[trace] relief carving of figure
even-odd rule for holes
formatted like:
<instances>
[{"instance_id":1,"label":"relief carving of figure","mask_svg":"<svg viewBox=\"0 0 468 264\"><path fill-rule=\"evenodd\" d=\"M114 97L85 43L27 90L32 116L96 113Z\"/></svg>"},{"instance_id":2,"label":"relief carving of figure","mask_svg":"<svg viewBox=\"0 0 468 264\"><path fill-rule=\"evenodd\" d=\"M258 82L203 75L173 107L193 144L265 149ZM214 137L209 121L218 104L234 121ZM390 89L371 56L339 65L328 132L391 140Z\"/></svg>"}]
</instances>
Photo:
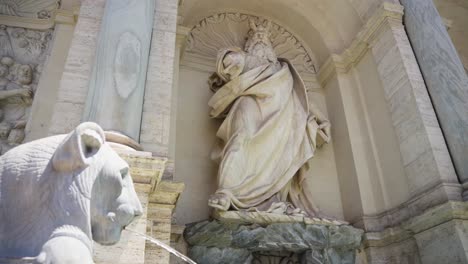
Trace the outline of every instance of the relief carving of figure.
<instances>
[{"instance_id":1,"label":"relief carving of figure","mask_svg":"<svg viewBox=\"0 0 468 264\"><path fill-rule=\"evenodd\" d=\"M9 57L4 57L0 59L0 128L0 154L3 154L11 148L20 144L24 139L24 129L26 125L30 107L32 103L32 96L33 92L31 86L33 79L33 70L31 66L27 64L21 64L15 63L13 59Z\"/></svg>"},{"instance_id":2,"label":"relief carving of figure","mask_svg":"<svg viewBox=\"0 0 468 264\"><path fill-rule=\"evenodd\" d=\"M209 205L219 210L253 210L292 215L319 216L318 210L313 204L309 193L303 191L301 187L305 176L304 172L308 160L312 158L316 149L330 140L330 123L326 118L313 104L309 104L304 84L293 65L287 59L277 58L270 40L270 22L257 25L250 20L251 31L243 50L237 47L220 50L217 60L217 70L209 79L210 88L215 92L209 102L212 117L224 119L217 133L218 144L212 154L212 158L220 162L218 174L218 190L209 200Z\"/></svg>"}]
</instances>

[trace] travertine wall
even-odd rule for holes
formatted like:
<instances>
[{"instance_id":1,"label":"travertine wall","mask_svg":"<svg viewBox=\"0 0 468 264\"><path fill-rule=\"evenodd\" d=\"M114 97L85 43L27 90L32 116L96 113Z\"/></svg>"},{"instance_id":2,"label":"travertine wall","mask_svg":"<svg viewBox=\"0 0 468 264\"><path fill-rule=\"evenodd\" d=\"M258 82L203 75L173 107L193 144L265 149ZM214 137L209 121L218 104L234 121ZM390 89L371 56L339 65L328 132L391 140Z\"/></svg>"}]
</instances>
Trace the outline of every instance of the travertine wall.
<instances>
[{"instance_id":1,"label":"travertine wall","mask_svg":"<svg viewBox=\"0 0 468 264\"><path fill-rule=\"evenodd\" d=\"M177 222L183 224L207 219L210 211L207 204L208 198L216 189L216 180L217 164L211 161L210 156L211 148L214 146L216 135L217 122L210 119L208 115L209 109L207 103L212 93L209 89L207 83L207 79L210 75L208 71L204 72L195 70L181 66L179 74L179 88L177 102L177 113L175 147L175 180L184 182L188 187L182 195L176 210Z\"/></svg>"},{"instance_id":2,"label":"travertine wall","mask_svg":"<svg viewBox=\"0 0 468 264\"><path fill-rule=\"evenodd\" d=\"M97 41L97 36L100 29L100 25L104 10L105 0L98 0L96 1L83 1L80 9L77 23L75 27L71 44L65 63L64 70L61 79L57 97L55 103L50 125L47 131L49 135L65 133L80 123L86 98L89 81L93 65Z\"/></svg>"},{"instance_id":3,"label":"travertine wall","mask_svg":"<svg viewBox=\"0 0 468 264\"><path fill-rule=\"evenodd\" d=\"M367 128L371 138L371 145L377 169L377 173L375 175L379 180L382 187L382 193L384 204L384 209L387 210L394 208L404 202L409 198L408 179L405 173L397 137L391 120L390 109L386 103L383 86L377 70L377 66L371 53L367 52L352 71L356 78L356 83L358 87L358 92L361 99L361 103L364 110Z\"/></svg>"},{"instance_id":4,"label":"travertine wall","mask_svg":"<svg viewBox=\"0 0 468 264\"><path fill-rule=\"evenodd\" d=\"M327 83L324 88L327 99L328 117L333 126L331 131L332 133L333 142L336 164L337 164L336 169L338 177L340 192L342 199L342 204L344 219L351 220L359 218L363 214L362 195L359 190L358 171L356 170L351 141L350 129L347 124L345 107L342 101L343 97L340 90L340 85L337 77L335 74ZM369 201L373 201L373 199L366 199Z\"/></svg>"}]
</instances>

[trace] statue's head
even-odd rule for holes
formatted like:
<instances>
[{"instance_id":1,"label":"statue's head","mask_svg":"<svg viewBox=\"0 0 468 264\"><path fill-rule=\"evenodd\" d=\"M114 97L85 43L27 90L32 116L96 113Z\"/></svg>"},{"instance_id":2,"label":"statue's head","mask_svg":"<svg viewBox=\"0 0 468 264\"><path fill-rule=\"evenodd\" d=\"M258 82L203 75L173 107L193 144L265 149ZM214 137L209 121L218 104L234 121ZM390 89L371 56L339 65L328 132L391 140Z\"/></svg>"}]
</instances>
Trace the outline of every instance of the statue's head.
<instances>
[{"instance_id":1,"label":"statue's head","mask_svg":"<svg viewBox=\"0 0 468 264\"><path fill-rule=\"evenodd\" d=\"M271 30L271 21L266 21L266 25L261 24L257 25L253 20L249 20L250 29L248 38L245 45L244 50L251 55L252 55L268 59L271 62L276 62L277 58L275 53L270 39L271 35L270 28Z\"/></svg>"},{"instance_id":2,"label":"statue's head","mask_svg":"<svg viewBox=\"0 0 468 264\"><path fill-rule=\"evenodd\" d=\"M79 125L73 132L69 134L57 148L52 159L52 164L55 170L73 178L74 183L78 190L76 200L90 201L90 218L93 240L101 244L113 244L119 241L122 230L137 216L142 214L142 207L135 191L128 164L106 143L103 131L97 124L88 122Z\"/></svg>"},{"instance_id":3,"label":"statue's head","mask_svg":"<svg viewBox=\"0 0 468 264\"><path fill-rule=\"evenodd\" d=\"M8 139L11 129L11 125L10 124L6 122L2 122L1 124L0 122L0 139L6 140L7 139Z\"/></svg>"},{"instance_id":4,"label":"statue's head","mask_svg":"<svg viewBox=\"0 0 468 264\"><path fill-rule=\"evenodd\" d=\"M26 64L25 64L18 66L17 74L17 78L19 83L23 85L26 85L31 84L33 71L31 66Z\"/></svg>"}]
</instances>

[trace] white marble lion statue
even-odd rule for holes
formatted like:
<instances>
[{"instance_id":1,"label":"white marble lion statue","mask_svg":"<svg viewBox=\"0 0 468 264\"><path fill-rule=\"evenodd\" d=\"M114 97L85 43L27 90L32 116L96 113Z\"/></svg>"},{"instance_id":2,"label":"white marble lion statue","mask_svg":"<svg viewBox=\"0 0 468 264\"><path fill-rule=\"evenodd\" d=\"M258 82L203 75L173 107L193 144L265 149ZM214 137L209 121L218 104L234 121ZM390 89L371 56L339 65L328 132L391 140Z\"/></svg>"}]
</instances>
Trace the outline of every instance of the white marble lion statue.
<instances>
[{"instance_id":1,"label":"white marble lion statue","mask_svg":"<svg viewBox=\"0 0 468 264\"><path fill-rule=\"evenodd\" d=\"M103 131L97 124L88 122L80 124L71 134L48 137L18 146L0 157L0 263L17 263L18 259L25 260L29 259L31 263L78 263L83 264L92 263L92 241L107 245L118 242L122 229L130 223L134 218L142 213L142 207L135 192L128 165L106 142Z\"/></svg>"}]
</instances>

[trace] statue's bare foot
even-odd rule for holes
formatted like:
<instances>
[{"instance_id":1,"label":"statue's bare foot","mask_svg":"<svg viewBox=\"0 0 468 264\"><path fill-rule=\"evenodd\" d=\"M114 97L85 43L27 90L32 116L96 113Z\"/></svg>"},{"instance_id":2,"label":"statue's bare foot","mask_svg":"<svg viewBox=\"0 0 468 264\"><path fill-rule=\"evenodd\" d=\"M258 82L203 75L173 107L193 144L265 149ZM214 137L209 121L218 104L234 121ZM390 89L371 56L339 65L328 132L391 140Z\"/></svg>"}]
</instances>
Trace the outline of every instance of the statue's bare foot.
<instances>
[{"instance_id":1,"label":"statue's bare foot","mask_svg":"<svg viewBox=\"0 0 468 264\"><path fill-rule=\"evenodd\" d=\"M213 194L208 201L208 205L211 207L224 211L227 211L229 208L230 204L229 200L227 196L223 194Z\"/></svg>"}]
</instances>

